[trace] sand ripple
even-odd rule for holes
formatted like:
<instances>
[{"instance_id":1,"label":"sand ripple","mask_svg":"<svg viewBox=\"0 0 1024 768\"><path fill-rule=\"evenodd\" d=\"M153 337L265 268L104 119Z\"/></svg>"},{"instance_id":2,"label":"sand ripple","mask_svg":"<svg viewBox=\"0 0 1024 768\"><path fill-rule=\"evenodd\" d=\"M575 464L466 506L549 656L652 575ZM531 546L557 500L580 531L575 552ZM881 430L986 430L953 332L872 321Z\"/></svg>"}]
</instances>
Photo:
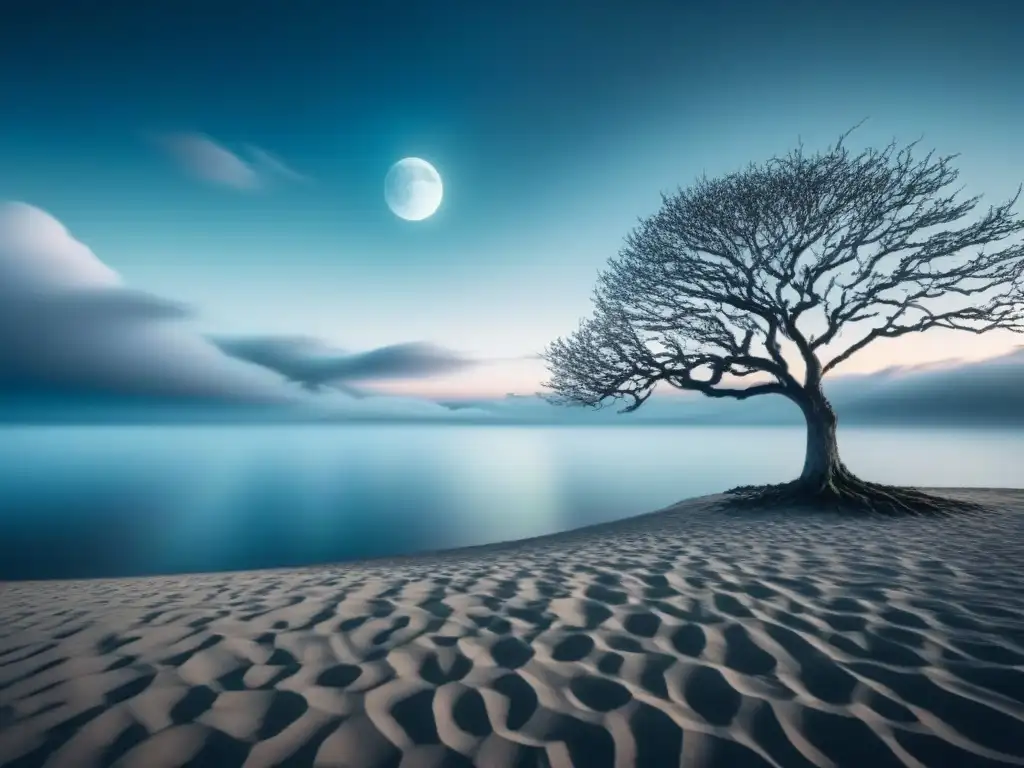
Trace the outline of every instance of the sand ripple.
<instances>
[{"instance_id":1,"label":"sand ripple","mask_svg":"<svg viewBox=\"0 0 1024 768\"><path fill-rule=\"evenodd\" d=\"M0 584L0 766L175 768L179 766L345 766L349 768L436 766L723 766L1024 766L1024 491L973 491L970 496L993 507L991 514L952 520L845 519L821 516L727 512L711 496L628 521L526 542L394 561L311 569L97 581Z\"/></svg>"}]
</instances>

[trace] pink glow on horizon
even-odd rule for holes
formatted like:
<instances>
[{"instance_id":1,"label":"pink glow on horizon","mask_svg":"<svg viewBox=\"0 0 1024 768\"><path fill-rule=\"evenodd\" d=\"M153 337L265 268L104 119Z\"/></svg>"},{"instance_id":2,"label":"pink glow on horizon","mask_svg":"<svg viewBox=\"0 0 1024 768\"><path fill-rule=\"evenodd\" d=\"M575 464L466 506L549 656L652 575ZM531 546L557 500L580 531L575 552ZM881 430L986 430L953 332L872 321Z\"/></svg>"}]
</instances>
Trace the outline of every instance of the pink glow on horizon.
<instances>
[{"instance_id":1,"label":"pink glow on horizon","mask_svg":"<svg viewBox=\"0 0 1024 768\"><path fill-rule=\"evenodd\" d=\"M1024 337L1006 331L979 335L949 331L933 331L923 334L916 334L897 339L877 341L837 368L833 375L867 374L895 367L911 368L923 365L975 361L1005 355L1024 342ZM502 398L508 394L531 395L542 390L541 384L548 376L544 361L523 359L484 364L451 375L419 380L381 382L372 386L375 391L388 394L446 400Z\"/></svg>"}]
</instances>

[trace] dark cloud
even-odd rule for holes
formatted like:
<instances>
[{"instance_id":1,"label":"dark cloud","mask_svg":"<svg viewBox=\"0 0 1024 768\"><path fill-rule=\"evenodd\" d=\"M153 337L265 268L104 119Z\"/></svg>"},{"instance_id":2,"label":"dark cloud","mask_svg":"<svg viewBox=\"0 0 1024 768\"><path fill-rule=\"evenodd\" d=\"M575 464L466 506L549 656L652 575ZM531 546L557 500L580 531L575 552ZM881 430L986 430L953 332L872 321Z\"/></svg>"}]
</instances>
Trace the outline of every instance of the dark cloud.
<instances>
[{"instance_id":1,"label":"dark cloud","mask_svg":"<svg viewBox=\"0 0 1024 768\"><path fill-rule=\"evenodd\" d=\"M466 363L450 353L422 344L401 345L345 356L304 339L251 339L220 342L232 355L191 329L189 307L124 286L119 276L45 211L20 203L0 204L0 421L116 421L122 419L228 419L267 420L296 419L428 419L451 416L448 410L434 403L411 398L377 397L348 386L347 381L431 375ZM285 379L290 378L311 388L336 381L333 391L311 395Z\"/></svg>"},{"instance_id":2,"label":"dark cloud","mask_svg":"<svg viewBox=\"0 0 1024 768\"><path fill-rule=\"evenodd\" d=\"M452 372L475 363L447 350L426 343L414 342L392 345L360 353L346 354L323 346L314 340L302 337L254 337L250 338L216 338L212 340L224 353L278 372L286 378L313 390L326 386L346 389L350 383L367 383L384 380L428 377Z\"/></svg>"},{"instance_id":3,"label":"dark cloud","mask_svg":"<svg viewBox=\"0 0 1024 768\"><path fill-rule=\"evenodd\" d=\"M8 390L26 390L34 387L79 389L102 388L117 385L122 372L105 368L113 356L111 347L126 347L137 364L146 361L145 350L135 349L141 332L144 337L162 321L181 319L190 315L186 307L145 293L117 287L73 288L50 292L38 291L17 295L3 295L0 304L0 388Z\"/></svg>"},{"instance_id":4,"label":"dark cloud","mask_svg":"<svg viewBox=\"0 0 1024 768\"><path fill-rule=\"evenodd\" d=\"M1010 353L993 359L968 363L950 364L906 370L895 369L870 376L837 380L836 406L842 417L854 423L955 424L991 426L1024 424L1024 348L1018 348Z\"/></svg>"},{"instance_id":5,"label":"dark cloud","mask_svg":"<svg viewBox=\"0 0 1024 768\"><path fill-rule=\"evenodd\" d=\"M49 323L62 325L70 323L96 325L110 323L182 319L192 315L191 309L182 303L169 300L144 292L131 289L115 287L63 290L50 293L29 293L19 296L8 296L0 311L6 319L0 329L0 333L8 333L16 336L18 322L32 318L35 323ZM39 304L45 304L45 312L40 312Z\"/></svg>"},{"instance_id":6,"label":"dark cloud","mask_svg":"<svg viewBox=\"0 0 1024 768\"><path fill-rule=\"evenodd\" d=\"M202 398L242 402L286 401L295 395L272 373L227 357L182 322L190 316L187 306L123 286L121 279L48 213L21 203L0 204L0 387L5 393L36 394L44 392L52 396L112 395L129 397Z\"/></svg>"},{"instance_id":7,"label":"dark cloud","mask_svg":"<svg viewBox=\"0 0 1024 768\"><path fill-rule=\"evenodd\" d=\"M449 373L473 364L473 362L441 348L425 343L411 342L384 347L324 363L320 369L322 375L333 380L347 380L364 381L403 378L417 378Z\"/></svg>"},{"instance_id":8,"label":"dark cloud","mask_svg":"<svg viewBox=\"0 0 1024 768\"><path fill-rule=\"evenodd\" d=\"M188 316L182 307L149 295L122 289L80 290L51 295L38 294L29 301L9 301L0 306L0 389L18 392L44 390L53 393L81 394L86 392L260 402L289 399L289 392L269 373L230 359L176 321Z\"/></svg>"}]
</instances>

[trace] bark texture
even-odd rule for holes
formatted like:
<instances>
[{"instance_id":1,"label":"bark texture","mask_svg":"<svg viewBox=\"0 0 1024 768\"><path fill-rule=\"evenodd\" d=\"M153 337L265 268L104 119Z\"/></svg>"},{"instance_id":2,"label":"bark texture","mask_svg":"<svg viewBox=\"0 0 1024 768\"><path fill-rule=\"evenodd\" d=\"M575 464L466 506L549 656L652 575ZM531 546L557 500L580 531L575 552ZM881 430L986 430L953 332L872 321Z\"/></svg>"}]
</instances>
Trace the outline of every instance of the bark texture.
<instances>
[{"instance_id":1,"label":"bark texture","mask_svg":"<svg viewBox=\"0 0 1024 768\"><path fill-rule=\"evenodd\" d=\"M799 404L805 417L807 433L805 459L799 482L810 492L823 492L832 485L838 476L848 474L840 458L837 439L837 417L825 395L820 390L806 395Z\"/></svg>"}]
</instances>

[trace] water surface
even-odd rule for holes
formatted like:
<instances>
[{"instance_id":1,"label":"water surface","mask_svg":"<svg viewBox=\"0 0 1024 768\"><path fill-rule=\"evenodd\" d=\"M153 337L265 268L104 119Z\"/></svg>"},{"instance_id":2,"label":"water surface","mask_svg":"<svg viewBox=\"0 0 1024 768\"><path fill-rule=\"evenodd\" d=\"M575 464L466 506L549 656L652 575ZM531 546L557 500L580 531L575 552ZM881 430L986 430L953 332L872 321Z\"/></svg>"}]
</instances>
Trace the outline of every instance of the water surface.
<instances>
[{"instance_id":1,"label":"water surface","mask_svg":"<svg viewBox=\"0 0 1024 768\"><path fill-rule=\"evenodd\" d=\"M684 498L717 492L741 484L785 481L798 473L803 457L803 431L795 428L531 427L346 425L312 426L7 427L0 429L0 579L112 576L290 566L400 554L536 536L651 511ZM876 481L931 486L1020 487L1024 482L1024 435L1011 431L850 429L840 431L843 458L854 471Z\"/></svg>"}]
</instances>

